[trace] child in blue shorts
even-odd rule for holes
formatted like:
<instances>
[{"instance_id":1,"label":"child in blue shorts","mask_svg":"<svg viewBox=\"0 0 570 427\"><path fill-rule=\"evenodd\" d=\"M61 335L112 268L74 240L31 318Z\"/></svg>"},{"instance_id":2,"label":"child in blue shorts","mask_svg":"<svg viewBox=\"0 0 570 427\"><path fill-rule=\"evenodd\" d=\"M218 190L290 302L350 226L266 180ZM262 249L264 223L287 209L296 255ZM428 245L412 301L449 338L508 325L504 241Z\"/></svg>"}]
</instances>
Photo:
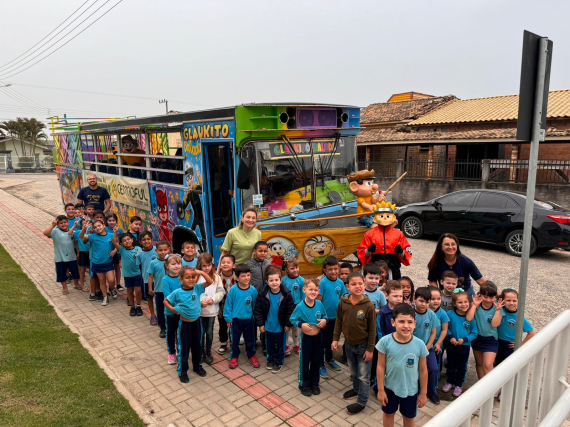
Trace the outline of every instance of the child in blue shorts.
<instances>
[{"instance_id":1,"label":"child in blue shorts","mask_svg":"<svg viewBox=\"0 0 570 427\"><path fill-rule=\"evenodd\" d=\"M156 242L155 249L157 254L157 258L151 261L148 270L148 281L149 295L155 298L155 304L157 316L157 323L160 329L159 336L161 338L166 338L166 329L164 303L164 296L162 284L162 280L166 273L164 266L164 264L170 250L168 242L161 240Z\"/></svg>"},{"instance_id":2,"label":"child in blue shorts","mask_svg":"<svg viewBox=\"0 0 570 427\"><path fill-rule=\"evenodd\" d=\"M154 298L149 293L148 280L150 263L158 257L157 253L153 245L152 236L152 232L143 232L139 235L139 239L142 249L137 253L136 260L137 266L140 268L143 282L142 291L142 299L146 299L149 310L151 316L150 321L150 326L157 326L158 322L154 308Z\"/></svg>"},{"instance_id":3,"label":"child in blue shorts","mask_svg":"<svg viewBox=\"0 0 570 427\"><path fill-rule=\"evenodd\" d=\"M286 268L286 275L281 280L282 284L290 291L293 298L294 305L297 306L305 297L303 290L305 280L299 273L299 265L297 259L293 258L287 259ZM299 329L293 325L288 333L288 339L292 338L293 349L296 354L299 354ZM288 344L285 349L285 354L286 356L290 354L290 347Z\"/></svg>"},{"instance_id":4,"label":"child in blue shorts","mask_svg":"<svg viewBox=\"0 0 570 427\"><path fill-rule=\"evenodd\" d=\"M70 293L67 287L67 270L71 273L74 283L75 288L81 290L79 283L79 273L77 265L74 242L73 237L68 234L68 218L64 215L60 215L52 222L51 226L44 231L44 235L53 240L54 246L54 259L56 271L56 281L62 285L62 293L65 295Z\"/></svg>"},{"instance_id":5,"label":"child in blue shorts","mask_svg":"<svg viewBox=\"0 0 570 427\"><path fill-rule=\"evenodd\" d=\"M116 287L119 292L124 290L120 282L121 274L121 255L117 252L113 257L113 262L115 274ZM111 212L105 216L105 220L106 230L108 234L114 234L114 230L118 223L118 218L116 214ZM118 230L118 235L119 241L124 232L120 227Z\"/></svg>"},{"instance_id":6,"label":"child in blue shorts","mask_svg":"<svg viewBox=\"0 0 570 427\"><path fill-rule=\"evenodd\" d=\"M72 235L75 242L76 248L78 254L77 258L77 262L79 270L80 277L79 282L83 287L83 292L89 292L89 288L84 285L85 275L87 270L90 266L89 246L82 241L84 240L79 238L79 235L84 222L89 222L89 219L79 218L74 222L73 227L69 230L68 234Z\"/></svg>"},{"instance_id":7,"label":"child in blue shorts","mask_svg":"<svg viewBox=\"0 0 570 427\"><path fill-rule=\"evenodd\" d=\"M402 415L404 427L413 426L415 417L417 413L417 407L421 408L426 404L428 375L426 359L428 351L424 342L412 334L416 325L414 309L406 303L400 303L394 307L391 323L397 332L384 336L375 346L379 352L377 372L378 390L377 398L382 405L384 427L394 427L394 415L398 408ZM419 380L419 394L418 391L418 378Z\"/></svg>"},{"instance_id":8,"label":"child in blue shorts","mask_svg":"<svg viewBox=\"0 0 570 427\"><path fill-rule=\"evenodd\" d=\"M122 273L128 294L129 305L131 305L130 316L143 316L141 305L141 296L142 278L140 268L137 266L136 257L141 248L133 245L133 237L129 234L122 234L118 240L119 228L117 224L114 229L113 240L113 244L120 254L122 262Z\"/></svg>"}]
</instances>

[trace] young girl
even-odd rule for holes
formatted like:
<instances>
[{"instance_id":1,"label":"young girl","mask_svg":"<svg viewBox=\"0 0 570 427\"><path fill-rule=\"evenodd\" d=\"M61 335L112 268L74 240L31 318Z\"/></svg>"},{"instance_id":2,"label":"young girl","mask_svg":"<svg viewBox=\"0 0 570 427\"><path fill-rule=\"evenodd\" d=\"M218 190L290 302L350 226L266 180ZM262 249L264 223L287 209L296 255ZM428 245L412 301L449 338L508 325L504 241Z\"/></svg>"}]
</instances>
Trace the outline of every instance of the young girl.
<instances>
[{"instance_id":1,"label":"young girl","mask_svg":"<svg viewBox=\"0 0 570 427\"><path fill-rule=\"evenodd\" d=\"M287 260L286 274L282 279L282 284L289 289L292 295L295 306L301 302L305 297L303 290L305 279L299 275L299 266L298 261L294 258ZM288 333L288 342L291 337L295 354L299 354L299 328L293 325ZM289 345L286 345L285 353L286 357L290 353L290 349Z\"/></svg>"},{"instance_id":2,"label":"young girl","mask_svg":"<svg viewBox=\"0 0 570 427\"><path fill-rule=\"evenodd\" d=\"M404 276L399 279L399 281L402 287L403 295L403 302L415 307L414 303L413 298L415 292L415 288L412 280L408 276Z\"/></svg>"},{"instance_id":3,"label":"young girl","mask_svg":"<svg viewBox=\"0 0 570 427\"><path fill-rule=\"evenodd\" d=\"M162 279L162 290L165 300L172 292L181 287L181 283L179 279L179 273L182 267L181 263L181 259L178 255L170 254L164 263L164 268L166 273ZM165 307L164 311L165 313L166 335L168 358L168 364L172 365L177 363L176 354L176 345L178 329L180 318L176 312L172 311Z\"/></svg>"},{"instance_id":4,"label":"young girl","mask_svg":"<svg viewBox=\"0 0 570 427\"><path fill-rule=\"evenodd\" d=\"M120 282L121 274L121 255L117 252L113 257L114 270L116 287L118 291L123 291L123 288ZM117 226L118 220L117 215L111 212L107 214L105 218L105 222L106 228L107 233L112 235L116 226ZM120 236L124 234L123 230L119 228L118 231L118 238L120 241ZM126 302L130 304L128 298Z\"/></svg>"},{"instance_id":5,"label":"young girl","mask_svg":"<svg viewBox=\"0 0 570 427\"><path fill-rule=\"evenodd\" d=\"M480 287L480 291L473 299L473 303L466 315L467 322L475 319L477 324L478 336L472 343L476 365L477 376L480 379L490 372L493 368L493 366L498 349L498 337L497 328L501 322L500 310L504 305L502 299L496 302L497 288L495 284L490 281L486 281Z\"/></svg>"},{"instance_id":6,"label":"young girl","mask_svg":"<svg viewBox=\"0 0 570 427\"><path fill-rule=\"evenodd\" d=\"M89 226L89 219L83 219L79 218L76 222L75 220L73 227L69 230L68 234L71 234L76 242L78 253L77 261L79 269L80 279L80 283L84 292L90 292L89 288L84 284L85 276L86 272L89 267L90 263L89 250L89 246L83 242L83 239L80 239L79 236L84 223L87 222Z\"/></svg>"},{"instance_id":7,"label":"young girl","mask_svg":"<svg viewBox=\"0 0 570 427\"><path fill-rule=\"evenodd\" d=\"M146 299L151 316L150 321L150 326L158 326L157 317L154 308L154 298L149 293L148 276L149 278L149 267L151 262L158 257L156 250L153 245L152 236L151 232L143 232L138 236L142 247L142 250L137 253L136 260L137 265L141 269L143 285L142 288L142 298Z\"/></svg>"},{"instance_id":8,"label":"young girl","mask_svg":"<svg viewBox=\"0 0 570 427\"><path fill-rule=\"evenodd\" d=\"M129 234L123 234L118 239L119 229L117 224L114 229L113 240L113 244L121 256L124 268L122 270L125 287L127 288L129 304L131 307L130 312L130 316L143 316L141 305L141 294L142 280L141 271L136 262L136 255L142 249L134 245L133 237Z\"/></svg>"},{"instance_id":9,"label":"young girl","mask_svg":"<svg viewBox=\"0 0 570 427\"><path fill-rule=\"evenodd\" d=\"M495 366L499 365L504 360L513 353L515 336L517 311L518 305L518 294L516 290L505 287L500 296L505 306L500 310L501 322L498 328L498 352L495 361ZM523 332L528 333L522 343L524 344L535 335L533 328L526 318L524 318Z\"/></svg>"},{"instance_id":10,"label":"young girl","mask_svg":"<svg viewBox=\"0 0 570 427\"><path fill-rule=\"evenodd\" d=\"M461 395L467 369L471 342L477 338L477 325L476 321L467 321L466 315L470 307L469 297L462 288L457 288L452 295L452 305L453 309L447 312L449 319L448 336L448 341L446 349L447 355L447 383L443 386L442 391L447 393L453 388L453 396L457 397Z\"/></svg>"},{"instance_id":11,"label":"young girl","mask_svg":"<svg viewBox=\"0 0 570 427\"><path fill-rule=\"evenodd\" d=\"M225 294L224 286L219 275L215 274L215 269L213 257L210 253L201 253L198 258L196 267L197 271L202 271L213 281L213 285L206 287L204 293L201 297L203 303L200 315L202 326L203 336L201 340L203 345L202 354L203 359L207 364L211 364L213 360L211 353L215 320L219 313L219 304L222 300ZM205 282L205 277L200 277L197 282L200 284Z\"/></svg>"},{"instance_id":12,"label":"young girl","mask_svg":"<svg viewBox=\"0 0 570 427\"><path fill-rule=\"evenodd\" d=\"M218 350L218 354L224 354L228 349L228 342L229 340L227 324L223 316L224 304L228 293L231 287L238 283L234 272L235 264L235 256L227 254L226 255L222 255L219 268L220 272L220 277L223 284L225 293L224 297L220 303L220 309L218 315L220 348Z\"/></svg>"},{"instance_id":13,"label":"young girl","mask_svg":"<svg viewBox=\"0 0 570 427\"><path fill-rule=\"evenodd\" d=\"M440 322L440 326L436 328L436 336L434 344L434 350L438 366L438 380L439 378L439 372L441 372L441 364L443 353L445 346L449 323L449 318L445 310L441 309L441 292L438 288L430 287L431 295L431 299L428 307L433 311Z\"/></svg>"},{"instance_id":14,"label":"young girl","mask_svg":"<svg viewBox=\"0 0 570 427\"><path fill-rule=\"evenodd\" d=\"M380 279L379 284L378 286L380 290L386 294L385 290L385 286L389 276L389 267L386 261L382 260L379 260L374 262L380 269Z\"/></svg>"}]
</instances>

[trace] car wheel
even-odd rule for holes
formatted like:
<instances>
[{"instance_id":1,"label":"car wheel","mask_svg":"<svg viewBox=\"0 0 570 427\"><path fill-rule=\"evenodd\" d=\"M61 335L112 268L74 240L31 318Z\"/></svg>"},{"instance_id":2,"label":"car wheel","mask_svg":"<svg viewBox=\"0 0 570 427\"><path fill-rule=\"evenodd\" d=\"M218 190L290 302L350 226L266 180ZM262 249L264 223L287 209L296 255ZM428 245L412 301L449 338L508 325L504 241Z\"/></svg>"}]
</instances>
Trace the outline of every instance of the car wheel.
<instances>
[{"instance_id":1,"label":"car wheel","mask_svg":"<svg viewBox=\"0 0 570 427\"><path fill-rule=\"evenodd\" d=\"M417 216L411 216L404 219L400 228L406 237L415 239L420 238L423 234L423 226L422 221Z\"/></svg>"},{"instance_id":2,"label":"car wheel","mask_svg":"<svg viewBox=\"0 0 570 427\"><path fill-rule=\"evenodd\" d=\"M508 253L514 256L522 257L523 229L511 231L506 237L504 244L506 249ZM530 253L531 257L537 250L537 245L535 237L531 235L531 244Z\"/></svg>"}]
</instances>

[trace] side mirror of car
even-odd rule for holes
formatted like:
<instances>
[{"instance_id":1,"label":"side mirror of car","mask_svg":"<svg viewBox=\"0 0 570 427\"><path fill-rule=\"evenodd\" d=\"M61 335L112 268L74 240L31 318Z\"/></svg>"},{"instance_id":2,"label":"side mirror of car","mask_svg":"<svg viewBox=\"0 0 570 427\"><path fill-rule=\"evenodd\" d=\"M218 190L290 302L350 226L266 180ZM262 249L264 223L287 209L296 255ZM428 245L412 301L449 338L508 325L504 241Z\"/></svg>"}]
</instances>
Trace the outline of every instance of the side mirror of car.
<instances>
[{"instance_id":1,"label":"side mirror of car","mask_svg":"<svg viewBox=\"0 0 570 427\"><path fill-rule=\"evenodd\" d=\"M245 158L241 157L240 162L238 169L236 184L238 189L246 190L250 188L251 160L250 158Z\"/></svg>"}]
</instances>

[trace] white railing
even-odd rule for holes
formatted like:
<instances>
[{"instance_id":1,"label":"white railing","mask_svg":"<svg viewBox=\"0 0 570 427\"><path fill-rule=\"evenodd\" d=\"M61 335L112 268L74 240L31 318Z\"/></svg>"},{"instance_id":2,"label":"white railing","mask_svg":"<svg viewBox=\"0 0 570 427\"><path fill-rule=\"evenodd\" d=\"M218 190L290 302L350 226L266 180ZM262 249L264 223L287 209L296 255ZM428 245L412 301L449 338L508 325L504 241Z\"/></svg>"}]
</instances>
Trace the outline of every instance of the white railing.
<instances>
[{"instance_id":1,"label":"white railing","mask_svg":"<svg viewBox=\"0 0 570 427\"><path fill-rule=\"evenodd\" d=\"M469 427L474 414L479 410L479 427L487 427L492 425L494 393L502 387L497 427L537 427L554 427L560 425L570 412L570 390L565 380L568 371L570 351L570 310L565 310L523 346L516 351L505 361L474 385L427 423L424 427ZM527 400L527 393L529 386L529 375L533 360L529 395ZM527 410L525 419L525 402Z\"/></svg>"}]
</instances>

